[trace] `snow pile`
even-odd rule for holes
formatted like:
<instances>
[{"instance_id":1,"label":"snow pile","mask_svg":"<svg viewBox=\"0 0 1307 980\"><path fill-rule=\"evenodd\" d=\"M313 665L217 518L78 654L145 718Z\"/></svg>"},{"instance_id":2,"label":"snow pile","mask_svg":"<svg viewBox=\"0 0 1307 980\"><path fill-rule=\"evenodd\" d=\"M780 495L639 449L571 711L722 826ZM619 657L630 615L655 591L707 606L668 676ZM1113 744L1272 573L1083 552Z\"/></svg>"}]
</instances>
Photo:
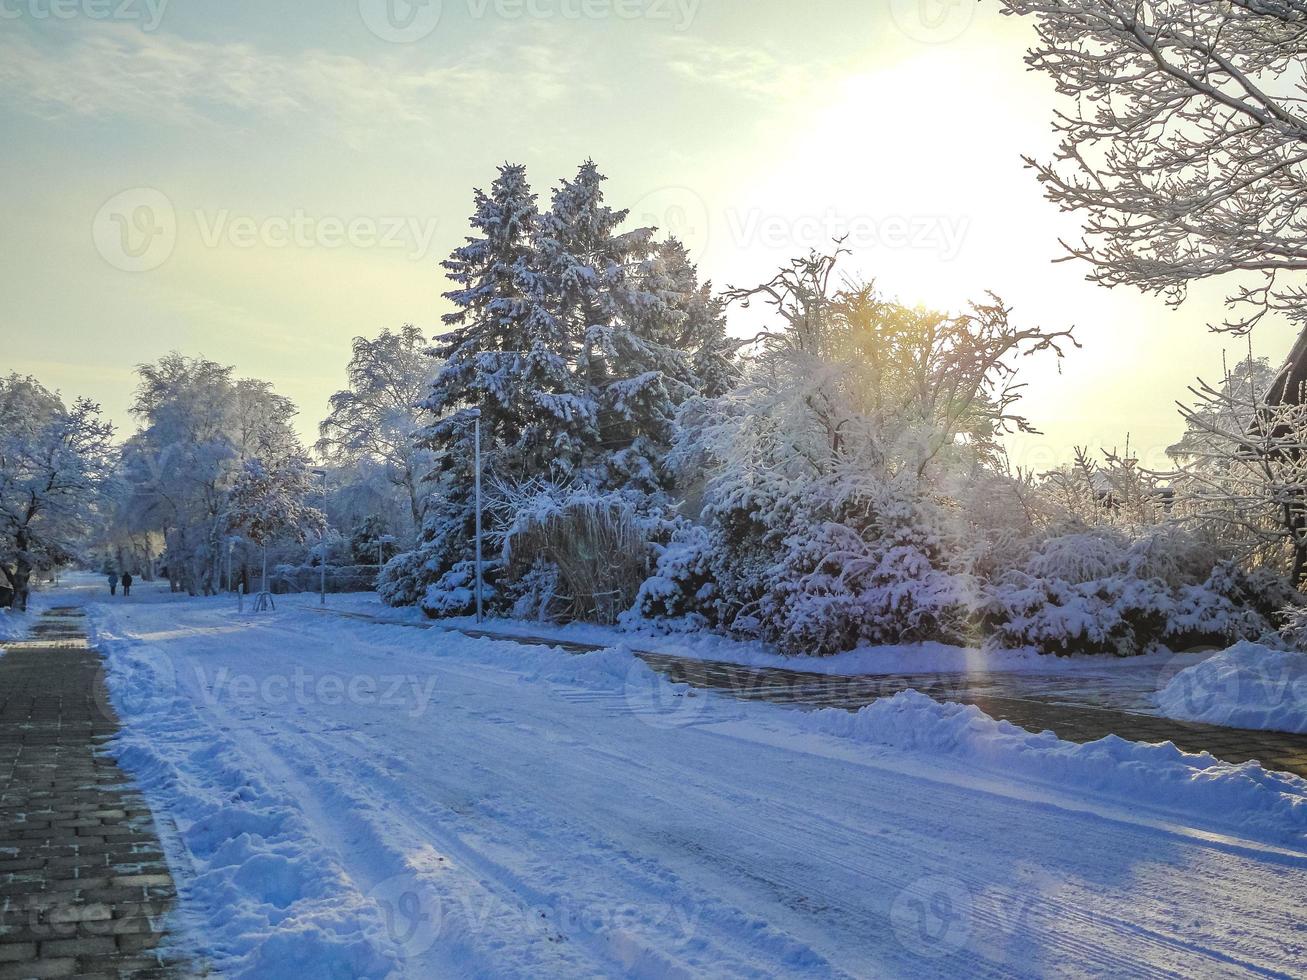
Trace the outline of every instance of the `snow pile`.
<instances>
[{"instance_id":1,"label":"snow pile","mask_svg":"<svg viewBox=\"0 0 1307 980\"><path fill-rule=\"evenodd\" d=\"M1130 807L1193 815L1204 822L1277 843L1301 846L1307 839L1307 779L1268 771L1252 761L1235 767L1206 754L1186 754L1171 743L1141 744L1111 736L1089 744L1063 742L1050 732L1034 734L1005 721L994 720L972 705L940 703L913 690L877 701L854 714L833 708L795 716L795 724L806 731L938 757L948 756L973 768L1127 803Z\"/></svg>"},{"instance_id":2,"label":"snow pile","mask_svg":"<svg viewBox=\"0 0 1307 980\"><path fill-rule=\"evenodd\" d=\"M1307 654L1272 649L1253 642L1240 642L1222 653L1177 673L1159 693L1157 702L1167 717L1242 728L1307 733Z\"/></svg>"},{"instance_id":3,"label":"snow pile","mask_svg":"<svg viewBox=\"0 0 1307 980\"><path fill-rule=\"evenodd\" d=\"M0 642L17 639L21 637L26 633L30 620L29 616L10 609L0 608Z\"/></svg>"},{"instance_id":4,"label":"snow pile","mask_svg":"<svg viewBox=\"0 0 1307 980\"><path fill-rule=\"evenodd\" d=\"M162 807L175 824L177 834L163 833L171 865L194 869L180 880L191 935L204 937L203 955L213 958L225 976L246 977L305 975L346 978L387 976L394 966L372 938L379 925L368 921L375 913L322 844L296 802L258 776L259 768L235 741L202 720L181 684L171 659L157 647L143 647L107 631L95 631L95 641L107 655L113 704L124 726L110 749L123 767L134 775L157 811ZM184 767L173 764L179 755L186 761Z\"/></svg>"}]
</instances>

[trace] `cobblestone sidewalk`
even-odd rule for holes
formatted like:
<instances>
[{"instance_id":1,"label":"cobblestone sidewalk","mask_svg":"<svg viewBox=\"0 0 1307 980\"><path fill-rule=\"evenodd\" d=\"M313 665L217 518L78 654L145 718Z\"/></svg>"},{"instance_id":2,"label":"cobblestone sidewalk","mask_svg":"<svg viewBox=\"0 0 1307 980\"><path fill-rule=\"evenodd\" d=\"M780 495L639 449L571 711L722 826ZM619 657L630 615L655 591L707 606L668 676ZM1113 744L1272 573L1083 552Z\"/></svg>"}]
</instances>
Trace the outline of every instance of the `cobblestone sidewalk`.
<instances>
[{"instance_id":1,"label":"cobblestone sidewalk","mask_svg":"<svg viewBox=\"0 0 1307 980\"><path fill-rule=\"evenodd\" d=\"M117 720L106 698L100 656L88 647L80 609L51 609L34 626L30 640L7 644L0 660L0 980L31 977L174 977L198 975L169 951L163 924L176 895L149 809L114 760L97 749L117 728Z\"/></svg>"}]
</instances>

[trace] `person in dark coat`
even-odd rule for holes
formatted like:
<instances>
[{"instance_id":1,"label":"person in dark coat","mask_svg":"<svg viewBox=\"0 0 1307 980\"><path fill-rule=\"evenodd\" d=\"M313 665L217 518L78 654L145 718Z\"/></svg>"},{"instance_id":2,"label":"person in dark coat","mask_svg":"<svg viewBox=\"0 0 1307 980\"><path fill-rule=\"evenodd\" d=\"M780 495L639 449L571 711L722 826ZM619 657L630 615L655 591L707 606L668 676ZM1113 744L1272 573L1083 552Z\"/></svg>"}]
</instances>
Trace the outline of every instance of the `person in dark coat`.
<instances>
[{"instance_id":1,"label":"person in dark coat","mask_svg":"<svg viewBox=\"0 0 1307 980\"><path fill-rule=\"evenodd\" d=\"M111 595L116 595L116 592L119 581L119 575L115 572L110 572L108 576L108 584L110 589Z\"/></svg>"},{"instance_id":2,"label":"person in dark coat","mask_svg":"<svg viewBox=\"0 0 1307 980\"><path fill-rule=\"evenodd\" d=\"M123 594L126 598L129 594L133 579L130 573L124 573L122 577Z\"/></svg>"}]
</instances>

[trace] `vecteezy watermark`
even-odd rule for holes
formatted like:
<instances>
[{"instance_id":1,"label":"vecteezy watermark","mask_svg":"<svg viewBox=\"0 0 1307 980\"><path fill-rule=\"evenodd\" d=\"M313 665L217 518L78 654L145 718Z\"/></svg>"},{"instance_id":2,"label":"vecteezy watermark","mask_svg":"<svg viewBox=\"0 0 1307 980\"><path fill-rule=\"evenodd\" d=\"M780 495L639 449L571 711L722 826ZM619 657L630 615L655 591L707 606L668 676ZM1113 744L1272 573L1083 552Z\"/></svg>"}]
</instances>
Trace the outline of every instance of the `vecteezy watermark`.
<instances>
[{"instance_id":1,"label":"vecteezy watermark","mask_svg":"<svg viewBox=\"0 0 1307 980\"><path fill-rule=\"evenodd\" d=\"M878 248L930 250L936 252L943 261L953 261L960 253L971 223L966 216L929 215L849 216L829 209L825 214L796 216L768 214L759 208L745 211L727 210L726 224L735 245L740 248L758 245L771 249L802 250L828 247L833 241L842 240L847 248L861 250Z\"/></svg>"},{"instance_id":2,"label":"vecteezy watermark","mask_svg":"<svg viewBox=\"0 0 1307 980\"><path fill-rule=\"evenodd\" d=\"M384 249L401 250L417 262L431 256L439 227L439 219L408 216L355 216L313 215L301 208L285 214L263 215L236 214L226 209L207 211L202 209L180 214L166 194L154 188L139 187L118 193L103 204L92 222L92 238L98 252L112 267L129 272L149 272L167 263L177 247L181 218L192 219L198 240L205 247L255 248Z\"/></svg>"},{"instance_id":3,"label":"vecteezy watermark","mask_svg":"<svg viewBox=\"0 0 1307 980\"><path fill-rule=\"evenodd\" d=\"M381 40L392 43L413 43L428 37L438 27L442 14L442 0L359 0L359 11L362 21L369 31Z\"/></svg>"},{"instance_id":4,"label":"vecteezy watermark","mask_svg":"<svg viewBox=\"0 0 1307 980\"><path fill-rule=\"evenodd\" d=\"M420 717L429 708L438 681L434 677L421 678L412 674L343 674L331 672L316 674L299 665L289 674L268 674L257 676L233 672L222 666L210 676L199 664L195 671L204 702L211 706L223 703L256 703L267 706L347 705L392 709L405 712L411 718Z\"/></svg>"},{"instance_id":5,"label":"vecteezy watermark","mask_svg":"<svg viewBox=\"0 0 1307 980\"><path fill-rule=\"evenodd\" d=\"M127 272L143 272L157 269L173 255L177 237L177 216L171 200L159 190L141 186L120 192L104 203L97 213L92 224L93 241L101 256L114 267Z\"/></svg>"},{"instance_id":6,"label":"vecteezy watermark","mask_svg":"<svg viewBox=\"0 0 1307 980\"><path fill-rule=\"evenodd\" d=\"M480 19L490 16L512 20L622 20L626 21L645 20L667 22L678 32L687 29L696 17L701 0L466 0L468 11L473 18Z\"/></svg>"},{"instance_id":7,"label":"vecteezy watermark","mask_svg":"<svg viewBox=\"0 0 1307 980\"><path fill-rule=\"evenodd\" d=\"M968 945L976 922L983 922L986 941L1055 932L1064 918L1066 907L1079 907L1084 899L1072 893L1067 883L1034 864L1022 861L1013 866L1011 880L975 887L952 875L926 875L911 882L894 898L889 911L890 924L903 947L922 958L937 959L956 953Z\"/></svg>"},{"instance_id":8,"label":"vecteezy watermark","mask_svg":"<svg viewBox=\"0 0 1307 980\"><path fill-rule=\"evenodd\" d=\"M668 903L641 904L595 902L561 896L538 902L510 900L491 892L447 894L431 878L407 871L378 883L368 894L380 913L383 946L401 962L422 956L443 937L467 937L493 928L496 932L535 935L549 942L589 936L618 942L624 934L657 932L670 947L681 948L693 940L697 930L699 910Z\"/></svg>"},{"instance_id":9,"label":"vecteezy watermark","mask_svg":"<svg viewBox=\"0 0 1307 980\"><path fill-rule=\"evenodd\" d=\"M945 43L955 39L965 32L972 22L977 5L976 0L890 0L889 4L891 17L900 32L909 38L920 43L933 44Z\"/></svg>"},{"instance_id":10,"label":"vecteezy watermark","mask_svg":"<svg viewBox=\"0 0 1307 980\"><path fill-rule=\"evenodd\" d=\"M965 885L955 878L933 875L917 879L897 895L890 908L890 922L899 941L907 949L926 958L938 958L960 950L969 937L971 928L971 894Z\"/></svg>"},{"instance_id":11,"label":"vecteezy watermark","mask_svg":"<svg viewBox=\"0 0 1307 980\"><path fill-rule=\"evenodd\" d=\"M674 237L684 245L691 260L697 263L702 262L708 246L710 231L710 218L709 209L703 197L690 188L682 186L670 186L651 191L640 198L630 210L629 221L640 226L658 228L660 238Z\"/></svg>"},{"instance_id":12,"label":"vecteezy watermark","mask_svg":"<svg viewBox=\"0 0 1307 980\"><path fill-rule=\"evenodd\" d=\"M233 215L228 209L212 212L196 211L194 215L201 242L206 248L215 248L225 244L235 248L311 248L406 249L410 258L418 261L430 254L438 229L438 219L421 219L411 216L356 216L346 219L335 216L314 216L298 208L290 214L269 216Z\"/></svg>"},{"instance_id":13,"label":"vecteezy watermark","mask_svg":"<svg viewBox=\"0 0 1307 980\"><path fill-rule=\"evenodd\" d=\"M703 712L706 700L687 683L678 681L652 669L637 658L628 672L624 688L624 696L627 706L636 717L649 726L662 729L686 727L698 721Z\"/></svg>"},{"instance_id":14,"label":"vecteezy watermark","mask_svg":"<svg viewBox=\"0 0 1307 980\"><path fill-rule=\"evenodd\" d=\"M528 20L581 21L585 20L656 21L669 24L677 31L687 30L697 15L702 0L459 0L467 18L475 20L494 18L513 21ZM360 17L367 29L378 38L389 43L414 43L429 37L440 25L446 0L358 0Z\"/></svg>"},{"instance_id":15,"label":"vecteezy watermark","mask_svg":"<svg viewBox=\"0 0 1307 980\"><path fill-rule=\"evenodd\" d=\"M139 23L143 31L152 32L158 29L171 0L0 0L0 20L13 20L28 19L40 21L57 20L65 21L83 18L91 20Z\"/></svg>"}]
</instances>

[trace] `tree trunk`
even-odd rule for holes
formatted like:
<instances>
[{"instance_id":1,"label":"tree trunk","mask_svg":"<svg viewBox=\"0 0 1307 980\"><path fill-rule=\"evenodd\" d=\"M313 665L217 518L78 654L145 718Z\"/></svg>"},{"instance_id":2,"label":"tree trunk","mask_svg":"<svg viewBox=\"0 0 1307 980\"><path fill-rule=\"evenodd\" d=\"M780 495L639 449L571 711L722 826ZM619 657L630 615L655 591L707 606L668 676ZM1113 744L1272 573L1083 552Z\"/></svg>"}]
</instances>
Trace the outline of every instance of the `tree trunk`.
<instances>
[{"instance_id":1,"label":"tree trunk","mask_svg":"<svg viewBox=\"0 0 1307 980\"><path fill-rule=\"evenodd\" d=\"M13 588L12 608L20 612L26 612L30 591L30 579L32 570L30 564L21 557L17 560L14 574L12 578Z\"/></svg>"},{"instance_id":2,"label":"tree trunk","mask_svg":"<svg viewBox=\"0 0 1307 980\"><path fill-rule=\"evenodd\" d=\"M421 519L419 499L413 475L410 471L406 476L405 482L409 497L413 524L413 536L416 540L421 535Z\"/></svg>"},{"instance_id":3,"label":"tree trunk","mask_svg":"<svg viewBox=\"0 0 1307 980\"><path fill-rule=\"evenodd\" d=\"M27 556L30 539L25 528L17 532L14 539L16 554L14 571L11 577L11 584L13 591L12 608L22 612L26 612L30 591L30 582L32 566Z\"/></svg>"}]
</instances>

